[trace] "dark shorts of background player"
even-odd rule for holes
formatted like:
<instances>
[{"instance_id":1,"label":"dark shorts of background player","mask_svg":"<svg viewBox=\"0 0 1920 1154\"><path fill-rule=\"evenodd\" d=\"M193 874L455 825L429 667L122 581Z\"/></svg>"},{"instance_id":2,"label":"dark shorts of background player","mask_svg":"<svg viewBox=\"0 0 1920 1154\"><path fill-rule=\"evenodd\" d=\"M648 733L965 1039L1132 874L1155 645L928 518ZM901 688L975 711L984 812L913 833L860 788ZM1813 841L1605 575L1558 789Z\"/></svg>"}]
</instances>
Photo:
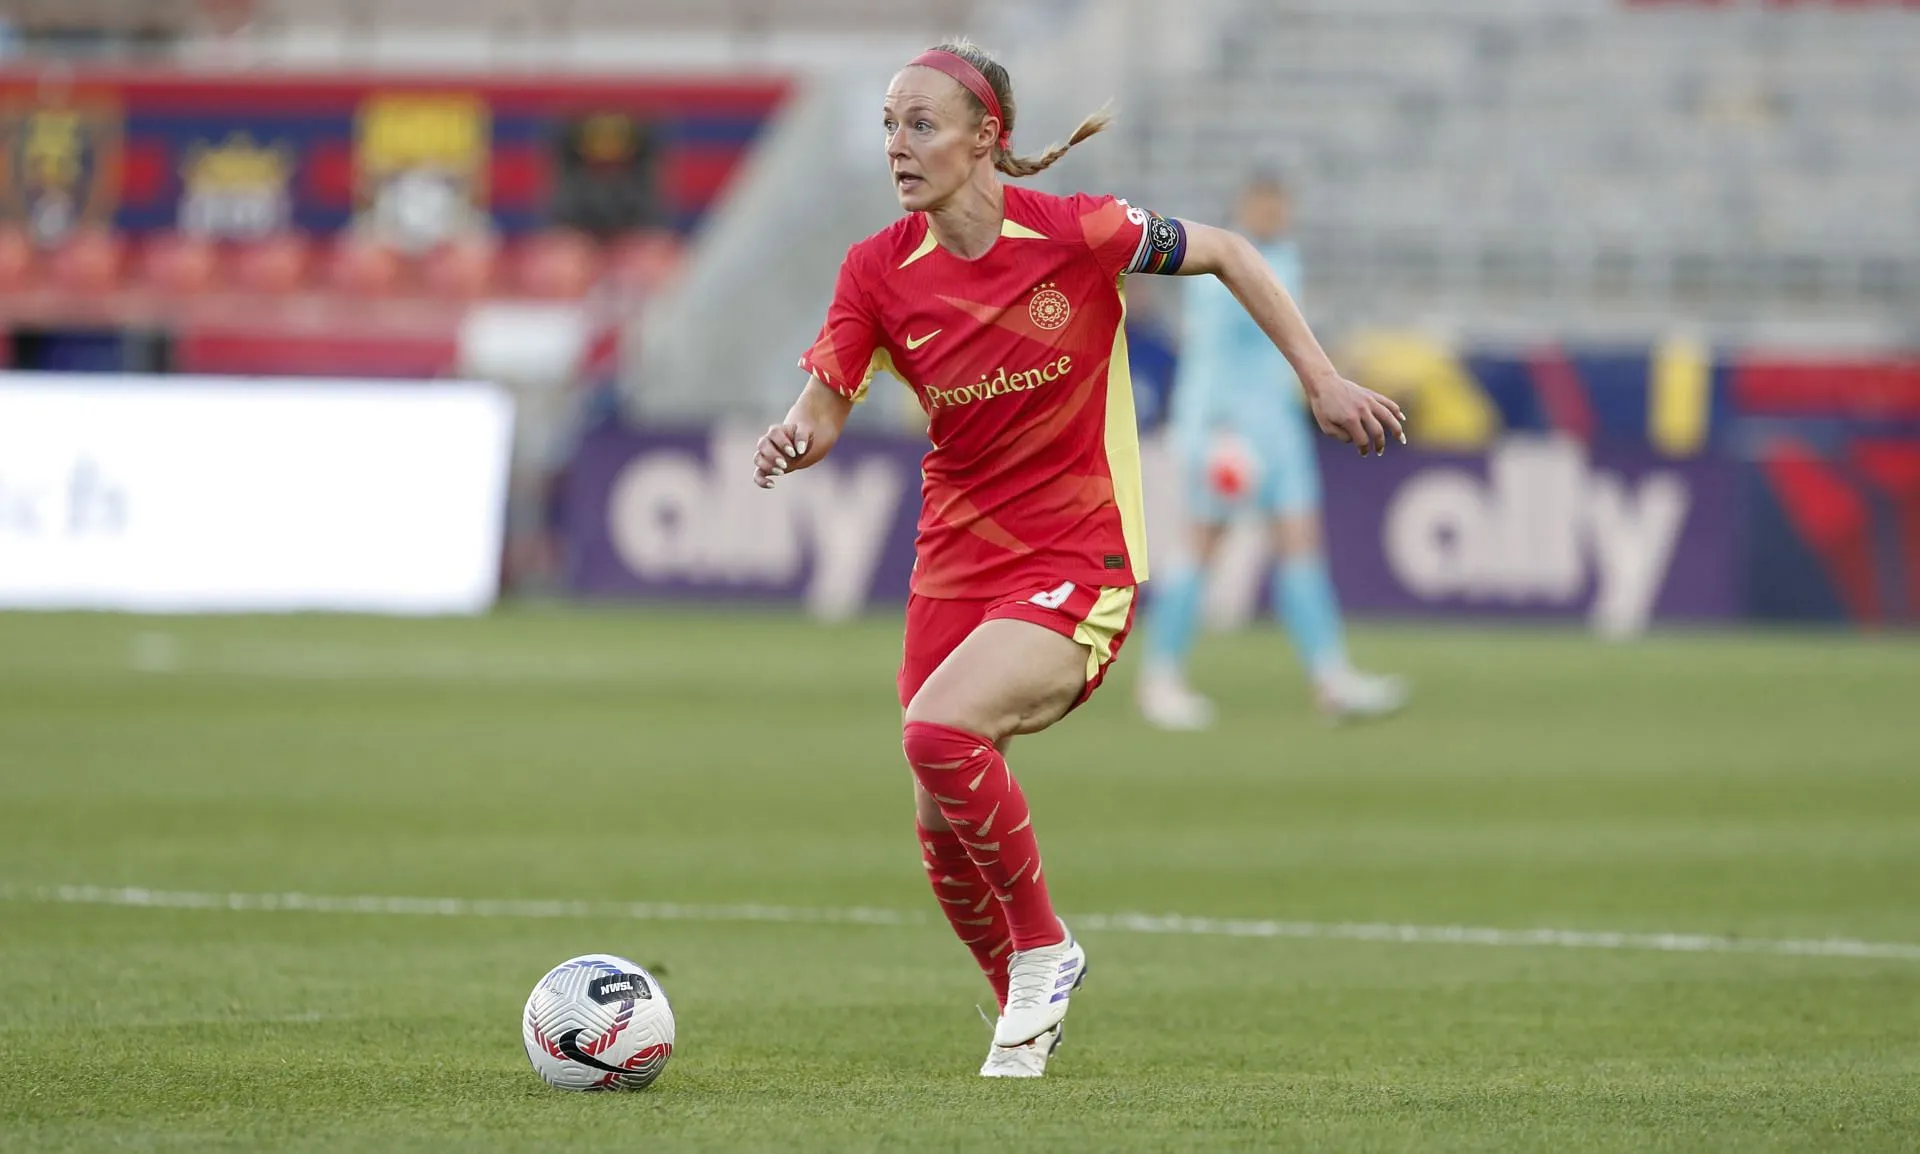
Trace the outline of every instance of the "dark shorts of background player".
<instances>
[{"instance_id":1,"label":"dark shorts of background player","mask_svg":"<svg viewBox=\"0 0 1920 1154\"><path fill-rule=\"evenodd\" d=\"M1084 688L1074 705L1083 704L1100 684L1130 631L1135 603L1135 586L1090 587L1064 581L1038 581L1006 595L987 599L942 599L911 595L907 606L903 657L897 680L900 705L905 708L928 678L957 646L981 623L995 619L1023 620L1042 626L1081 644L1088 653Z\"/></svg>"}]
</instances>

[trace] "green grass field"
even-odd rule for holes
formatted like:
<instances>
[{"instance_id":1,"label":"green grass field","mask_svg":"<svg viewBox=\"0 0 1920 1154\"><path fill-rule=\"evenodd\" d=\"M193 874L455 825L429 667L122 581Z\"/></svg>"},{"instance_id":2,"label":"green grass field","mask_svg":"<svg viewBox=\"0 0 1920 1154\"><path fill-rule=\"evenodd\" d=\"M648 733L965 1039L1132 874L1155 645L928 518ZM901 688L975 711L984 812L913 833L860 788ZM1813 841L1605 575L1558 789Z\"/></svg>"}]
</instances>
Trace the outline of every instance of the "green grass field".
<instances>
[{"instance_id":1,"label":"green grass field","mask_svg":"<svg viewBox=\"0 0 1920 1154\"><path fill-rule=\"evenodd\" d=\"M1218 732L1182 738L1147 731L1129 710L1130 668L1062 728L1016 745L1060 909L1080 918L1094 967L1051 1073L1040 1083L982 1082L984 985L923 892L891 692L898 626L888 618L828 629L779 615L519 610L475 621L0 616L0 1146L7 1149L1150 1150L1914 1150L1920 1147L1920 646L1813 634L1665 637L1619 646L1561 632L1391 628L1360 632L1359 656L1416 678L1417 708L1392 724L1334 732L1315 723L1276 633L1209 639L1196 677L1226 714ZM570 954L605 950L657 966L679 1015L679 1049L658 1085L639 1095L567 1095L539 1084L522 1056L517 1014L535 979ZM244 894L582 900L593 912L462 904L443 914L132 907L107 888L132 886L175 904ZM1444 927L1711 936L1711 941L1490 936L1477 945L1423 941ZM677 919L631 917L624 902L752 905ZM1211 922L1129 923L1125 912L1300 923L1223 933ZM817 921L856 907L899 914L873 925Z\"/></svg>"}]
</instances>

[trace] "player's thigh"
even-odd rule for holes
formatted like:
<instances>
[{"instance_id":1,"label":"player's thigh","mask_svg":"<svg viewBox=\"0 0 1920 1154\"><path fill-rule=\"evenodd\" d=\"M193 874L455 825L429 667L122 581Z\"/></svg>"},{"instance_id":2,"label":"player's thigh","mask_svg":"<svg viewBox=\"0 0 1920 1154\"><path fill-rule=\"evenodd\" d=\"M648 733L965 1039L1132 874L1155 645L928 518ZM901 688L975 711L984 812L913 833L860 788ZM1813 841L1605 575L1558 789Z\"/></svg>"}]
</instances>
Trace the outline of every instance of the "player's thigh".
<instances>
[{"instance_id":1,"label":"player's thigh","mask_svg":"<svg viewBox=\"0 0 1920 1154\"><path fill-rule=\"evenodd\" d=\"M1222 492L1216 484L1210 466L1210 447L1208 443L1194 441L1189 438L1177 443L1173 449L1176 465L1176 474L1182 514L1191 534L1197 535L1210 531L1217 536L1231 520L1235 510L1235 499Z\"/></svg>"},{"instance_id":2,"label":"player's thigh","mask_svg":"<svg viewBox=\"0 0 1920 1154\"><path fill-rule=\"evenodd\" d=\"M1226 536L1230 524L1225 521L1194 522L1187 527L1188 546L1192 561L1199 566L1205 568L1212 565Z\"/></svg>"},{"instance_id":3,"label":"player's thigh","mask_svg":"<svg viewBox=\"0 0 1920 1154\"><path fill-rule=\"evenodd\" d=\"M1271 522L1270 538L1273 552L1281 560L1318 556L1323 550L1323 530L1321 518L1317 510L1299 512L1284 512L1275 515Z\"/></svg>"},{"instance_id":4,"label":"player's thigh","mask_svg":"<svg viewBox=\"0 0 1920 1154\"><path fill-rule=\"evenodd\" d=\"M983 620L990 601L983 599L952 599L930 598L915 594L910 597L906 608L901 662L896 680L898 700L903 710L931 675Z\"/></svg>"},{"instance_id":5,"label":"player's thigh","mask_svg":"<svg viewBox=\"0 0 1920 1154\"><path fill-rule=\"evenodd\" d=\"M946 725L980 735L998 743L1011 736L1044 728L1068 712L1086 691L1088 651L1084 645L1063 634L1030 621L996 617L983 622L936 668L907 706L906 721Z\"/></svg>"}]
</instances>

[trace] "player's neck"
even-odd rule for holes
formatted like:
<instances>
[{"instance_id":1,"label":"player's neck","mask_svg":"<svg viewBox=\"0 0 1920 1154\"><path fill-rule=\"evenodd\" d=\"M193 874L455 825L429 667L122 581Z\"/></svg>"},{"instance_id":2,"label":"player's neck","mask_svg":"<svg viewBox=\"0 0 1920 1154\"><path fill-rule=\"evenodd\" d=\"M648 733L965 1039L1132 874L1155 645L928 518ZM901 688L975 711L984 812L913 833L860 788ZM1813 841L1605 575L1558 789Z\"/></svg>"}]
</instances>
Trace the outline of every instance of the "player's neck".
<instances>
[{"instance_id":1,"label":"player's neck","mask_svg":"<svg viewBox=\"0 0 1920 1154\"><path fill-rule=\"evenodd\" d=\"M991 249L1001 234L1005 213L1005 189L990 172L959 189L940 205L926 212L929 230L939 245L963 260L976 260Z\"/></svg>"}]
</instances>

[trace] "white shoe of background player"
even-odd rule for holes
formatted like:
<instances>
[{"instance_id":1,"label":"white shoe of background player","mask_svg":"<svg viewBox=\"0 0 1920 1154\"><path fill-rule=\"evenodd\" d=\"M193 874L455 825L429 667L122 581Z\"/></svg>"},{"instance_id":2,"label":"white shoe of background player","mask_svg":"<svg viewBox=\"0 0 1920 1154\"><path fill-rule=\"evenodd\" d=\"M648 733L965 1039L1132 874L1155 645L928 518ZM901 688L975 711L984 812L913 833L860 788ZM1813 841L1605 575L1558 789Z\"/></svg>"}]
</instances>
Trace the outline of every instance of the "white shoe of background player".
<instances>
[{"instance_id":1,"label":"white shoe of background player","mask_svg":"<svg viewBox=\"0 0 1920 1154\"><path fill-rule=\"evenodd\" d=\"M1405 707L1409 694L1408 683L1401 677L1369 674L1348 668L1344 668L1318 678L1316 685L1316 697L1320 710L1332 721L1378 718L1393 714Z\"/></svg>"},{"instance_id":2,"label":"white shoe of background player","mask_svg":"<svg viewBox=\"0 0 1920 1154\"><path fill-rule=\"evenodd\" d=\"M1201 731L1212 727L1215 715L1214 705L1207 698L1193 691L1176 672L1148 670L1142 672L1135 684L1136 704L1142 716L1150 725L1163 730L1179 732Z\"/></svg>"}]
</instances>

